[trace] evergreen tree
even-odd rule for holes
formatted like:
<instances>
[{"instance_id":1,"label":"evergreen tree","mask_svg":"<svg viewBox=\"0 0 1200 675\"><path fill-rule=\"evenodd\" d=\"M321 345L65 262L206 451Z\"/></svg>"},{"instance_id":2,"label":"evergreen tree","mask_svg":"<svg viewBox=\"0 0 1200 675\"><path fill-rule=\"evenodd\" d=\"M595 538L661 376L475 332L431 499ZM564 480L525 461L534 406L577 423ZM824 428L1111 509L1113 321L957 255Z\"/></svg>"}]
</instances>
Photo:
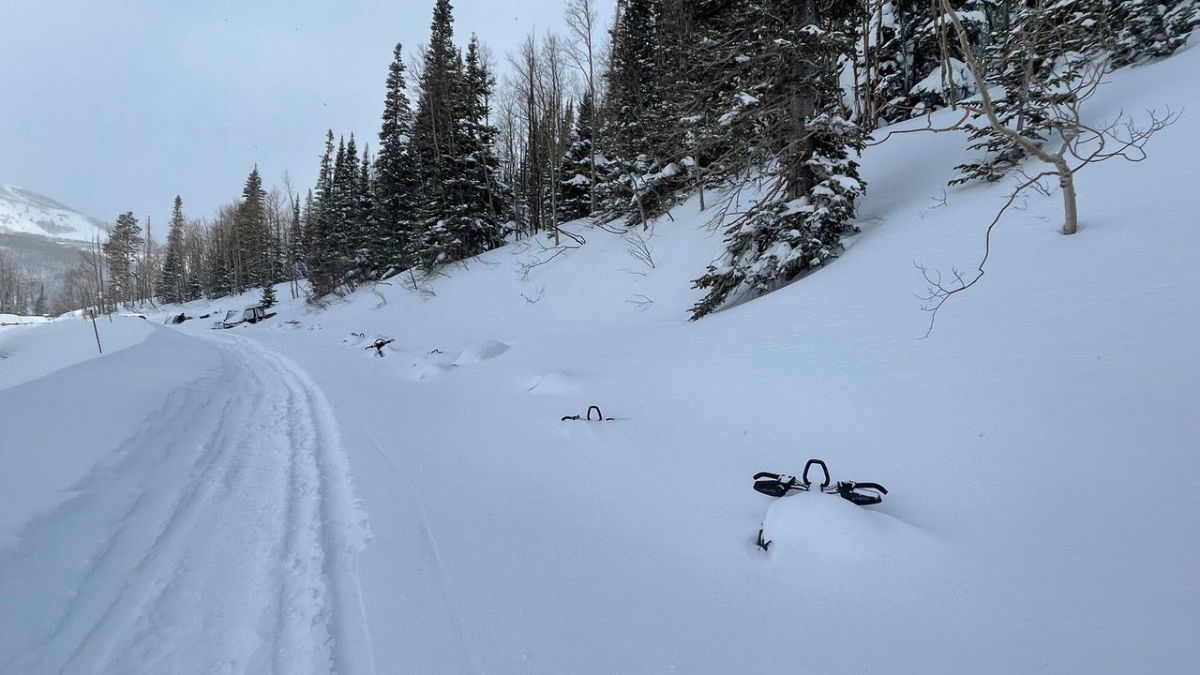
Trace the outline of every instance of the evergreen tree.
<instances>
[{"instance_id":1,"label":"evergreen tree","mask_svg":"<svg viewBox=\"0 0 1200 675\"><path fill-rule=\"evenodd\" d=\"M203 276L206 270L205 263L205 232L197 227L189 227L184 230L184 259L183 263L184 275L184 301L193 301L203 297L204 289Z\"/></svg>"},{"instance_id":2,"label":"evergreen tree","mask_svg":"<svg viewBox=\"0 0 1200 675\"><path fill-rule=\"evenodd\" d=\"M559 210L560 220L565 222L591 216L591 194L590 161L594 151L590 122L594 109L591 95L588 91L583 96L575 122L570 144L560 163L559 176L561 195Z\"/></svg>"},{"instance_id":3,"label":"evergreen tree","mask_svg":"<svg viewBox=\"0 0 1200 675\"><path fill-rule=\"evenodd\" d=\"M237 242L236 207L222 209L212 227L206 244L204 257L206 274L204 284L205 295L210 298L223 297L245 289L237 286L237 264L238 246Z\"/></svg>"},{"instance_id":4,"label":"evergreen tree","mask_svg":"<svg viewBox=\"0 0 1200 675\"><path fill-rule=\"evenodd\" d=\"M873 79L870 83L875 119L864 120L866 129L876 128L877 124L906 119L956 102L973 92L972 80L948 21L943 18L938 3L927 0L887 0L867 18L875 38L870 48L861 58L872 66ZM983 47L989 34L988 13L1007 12L1006 0L953 0L952 5L957 11L974 44Z\"/></svg>"},{"instance_id":5,"label":"evergreen tree","mask_svg":"<svg viewBox=\"0 0 1200 675\"><path fill-rule=\"evenodd\" d=\"M235 235L237 255L237 268L234 275L234 282L237 291L262 285L271 281L272 271L270 256L270 235L266 217L265 202L266 196L258 170L256 165L245 181L242 198L235 220Z\"/></svg>"},{"instance_id":6,"label":"evergreen tree","mask_svg":"<svg viewBox=\"0 0 1200 675\"><path fill-rule=\"evenodd\" d=\"M333 237L337 254L336 274L339 284L349 284L352 288L360 282L358 253L360 243L364 238L361 230L362 222L359 199L359 183L361 174L355 138L352 133L349 139L340 149L335 163L334 190L336 195Z\"/></svg>"},{"instance_id":7,"label":"evergreen tree","mask_svg":"<svg viewBox=\"0 0 1200 675\"><path fill-rule=\"evenodd\" d=\"M727 167L729 172L756 170L772 179L760 200L726 229L726 252L695 284L709 293L693 307L692 319L699 318L733 300L741 300L767 292L821 266L842 252L841 238L856 231L852 223L855 199L865 190L849 153L861 147L858 129L842 116L839 97L838 62L851 52L846 29L859 4L851 0L834 0L823 3L819 13L817 0L764 0L732 5L712 17L726 27L731 38L722 46L727 71L715 76L731 78L735 85L722 103L726 110L718 117L731 132L747 140L744 157Z\"/></svg>"},{"instance_id":8,"label":"evergreen tree","mask_svg":"<svg viewBox=\"0 0 1200 675\"><path fill-rule=\"evenodd\" d=\"M277 301L273 284L265 284L262 288L259 304L266 308L269 308L275 305Z\"/></svg>"},{"instance_id":9,"label":"evergreen tree","mask_svg":"<svg viewBox=\"0 0 1200 675\"><path fill-rule=\"evenodd\" d=\"M176 196L173 207L168 233L166 250L156 295L165 303L181 303L187 299L188 292L185 286L186 277L184 243L184 221L181 196Z\"/></svg>"},{"instance_id":10,"label":"evergreen tree","mask_svg":"<svg viewBox=\"0 0 1200 675\"><path fill-rule=\"evenodd\" d=\"M49 312L45 294L45 289L44 284L39 283L37 297L34 304L33 310L34 316L44 316Z\"/></svg>"},{"instance_id":11,"label":"evergreen tree","mask_svg":"<svg viewBox=\"0 0 1200 675\"><path fill-rule=\"evenodd\" d=\"M375 191L376 181L373 175L370 157L368 148L364 148L360 165L358 180L355 185L355 208L357 243L357 248L355 257L359 279L378 279L386 269L377 268L377 262L384 258L379 250L380 244L378 219L379 215Z\"/></svg>"},{"instance_id":12,"label":"evergreen tree","mask_svg":"<svg viewBox=\"0 0 1200 675\"><path fill-rule=\"evenodd\" d=\"M973 82L960 47L948 20L944 19L938 3L925 0L901 0L897 4L917 5L910 10L917 23L913 27L911 51L913 81L903 104L915 115L952 104L974 92ZM982 0L955 0L950 4L956 11L973 45L983 45L987 29Z\"/></svg>"},{"instance_id":13,"label":"evergreen tree","mask_svg":"<svg viewBox=\"0 0 1200 675\"><path fill-rule=\"evenodd\" d=\"M499 164L494 148L497 129L489 122L489 104L494 82L482 58L478 40L472 35L459 82L456 99L457 137L454 146L456 153L450 157L449 172L445 179L448 214L440 233L443 238L437 245L452 261L470 257L500 245L506 233L502 213L503 198L499 178Z\"/></svg>"},{"instance_id":14,"label":"evergreen tree","mask_svg":"<svg viewBox=\"0 0 1200 675\"><path fill-rule=\"evenodd\" d=\"M334 189L334 133L329 129L326 138L326 146L321 161L315 192L311 194L306 212L306 228L304 262L307 270L312 298L319 298L333 291L341 281L336 268L335 227L334 215L336 196ZM341 152L344 156L344 147Z\"/></svg>"},{"instance_id":15,"label":"evergreen tree","mask_svg":"<svg viewBox=\"0 0 1200 675\"><path fill-rule=\"evenodd\" d=\"M422 205L417 211L418 219L409 239L408 260L427 268L472 256L499 245L505 235L499 168L494 149L496 130L488 121L488 107L493 81L482 59L477 41L472 38L465 61L453 42L453 18L450 0L436 0L429 44L424 55L419 101L414 121L412 146L422 180Z\"/></svg>"},{"instance_id":16,"label":"evergreen tree","mask_svg":"<svg viewBox=\"0 0 1200 675\"><path fill-rule=\"evenodd\" d=\"M313 200L311 188L306 193L303 208L299 195L296 196L293 205L293 211L288 242L288 253L289 261L288 278L293 282L308 276L305 260L306 244L309 230L307 216L311 212Z\"/></svg>"},{"instance_id":17,"label":"evergreen tree","mask_svg":"<svg viewBox=\"0 0 1200 675\"><path fill-rule=\"evenodd\" d=\"M1168 3L1168 9L1164 17L1169 39L1174 51L1185 44L1191 34L1200 27L1200 0L1175 0Z\"/></svg>"},{"instance_id":18,"label":"evergreen tree","mask_svg":"<svg viewBox=\"0 0 1200 675\"><path fill-rule=\"evenodd\" d=\"M377 276L383 276L390 269L402 269L407 267L406 251L413 225L412 219L421 186L411 142L413 130L413 115L406 92L405 68L401 45L397 43L387 79L382 127L379 134L380 146L375 163L376 179L377 217L370 266Z\"/></svg>"},{"instance_id":19,"label":"evergreen tree","mask_svg":"<svg viewBox=\"0 0 1200 675\"><path fill-rule=\"evenodd\" d=\"M620 9L612 33L609 67L605 75L608 91L602 134L605 151L604 176L598 189L608 209L616 213L632 214L636 222L641 222L654 208L654 186L647 184L647 177L661 167L653 149L658 147L654 134L667 131L654 125L664 118L664 105L661 97L657 56L660 0L625 0Z\"/></svg>"},{"instance_id":20,"label":"evergreen tree","mask_svg":"<svg viewBox=\"0 0 1200 675\"><path fill-rule=\"evenodd\" d=\"M1200 5L1193 0L1125 0L1113 3L1112 12L1116 30L1112 57L1114 66L1119 67L1138 63L1150 59L1169 56L1182 46L1200 22Z\"/></svg>"},{"instance_id":21,"label":"evergreen tree","mask_svg":"<svg viewBox=\"0 0 1200 675\"><path fill-rule=\"evenodd\" d=\"M137 220L131 212L126 212L118 217L107 242L102 246L109 272L107 289L109 304L114 307L122 303L133 301L135 288L133 278L133 263L137 252L143 243L142 230Z\"/></svg>"},{"instance_id":22,"label":"evergreen tree","mask_svg":"<svg viewBox=\"0 0 1200 675\"><path fill-rule=\"evenodd\" d=\"M407 254L410 261L428 269L448 260L448 253L440 248L451 238L442 231L453 199L447 184L452 174L452 159L458 151L460 94L461 59L453 41L453 18L450 0L435 0L429 43L424 53L417 110L415 115L412 145L422 181L422 200L416 211L417 221L412 229Z\"/></svg>"}]
</instances>

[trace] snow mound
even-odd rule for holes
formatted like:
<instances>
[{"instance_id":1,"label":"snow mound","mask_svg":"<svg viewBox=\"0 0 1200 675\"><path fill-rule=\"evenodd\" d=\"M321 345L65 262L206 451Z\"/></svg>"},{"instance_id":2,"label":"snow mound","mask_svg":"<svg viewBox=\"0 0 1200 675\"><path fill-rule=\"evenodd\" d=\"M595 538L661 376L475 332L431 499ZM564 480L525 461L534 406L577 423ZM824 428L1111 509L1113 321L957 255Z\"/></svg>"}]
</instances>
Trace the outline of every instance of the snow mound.
<instances>
[{"instance_id":1,"label":"snow mound","mask_svg":"<svg viewBox=\"0 0 1200 675\"><path fill-rule=\"evenodd\" d=\"M770 543L769 554L774 557L830 561L864 560L886 556L896 548L907 544L921 533L918 529L874 507L860 507L838 496L817 492L802 492L777 499L771 503L763 522L762 538Z\"/></svg>"},{"instance_id":2,"label":"snow mound","mask_svg":"<svg viewBox=\"0 0 1200 675\"><path fill-rule=\"evenodd\" d=\"M527 378L522 384L527 392L537 395L556 395L574 392L579 389L578 377L570 374L561 372L553 372Z\"/></svg>"},{"instance_id":3,"label":"snow mound","mask_svg":"<svg viewBox=\"0 0 1200 675\"><path fill-rule=\"evenodd\" d=\"M456 369L458 365L452 362L439 350L433 350L432 352L417 359L413 363L408 376L412 381L423 381L437 378Z\"/></svg>"},{"instance_id":4,"label":"snow mound","mask_svg":"<svg viewBox=\"0 0 1200 675\"><path fill-rule=\"evenodd\" d=\"M4 356L0 363L0 390L35 380L80 362L106 357L143 342L157 327L145 320L118 316L110 320L102 316L94 326L91 322L70 318L9 327L0 331L0 351ZM104 354L97 353L96 330L99 335Z\"/></svg>"},{"instance_id":5,"label":"snow mound","mask_svg":"<svg viewBox=\"0 0 1200 675\"><path fill-rule=\"evenodd\" d=\"M493 339L489 339L477 345L464 349L457 358L454 363L457 365L467 365L477 363L495 358L505 353L511 349L510 345Z\"/></svg>"}]
</instances>

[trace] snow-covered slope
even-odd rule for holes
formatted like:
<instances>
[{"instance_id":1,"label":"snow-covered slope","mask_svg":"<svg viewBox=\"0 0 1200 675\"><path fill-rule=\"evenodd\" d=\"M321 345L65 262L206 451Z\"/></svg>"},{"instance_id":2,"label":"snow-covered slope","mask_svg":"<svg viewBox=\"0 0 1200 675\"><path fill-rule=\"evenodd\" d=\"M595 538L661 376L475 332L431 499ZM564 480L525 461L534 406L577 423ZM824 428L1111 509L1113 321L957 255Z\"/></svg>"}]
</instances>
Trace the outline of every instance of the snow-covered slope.
<instances>
[{"instance_id":1,"label":"snow-covered slope","mask_svg":"<svg viewBox=\"0 0 1200 675\"><path fill-rule=\"evenodd\" d=\"M80 213L49 198L24 188L0 183L0 232L12 234L29 234L62 241L86 243L106 236L107 230L103 222Z\"/></svg>"},{"instance_id":2,"label":"snow-covered slope","mask_svg":"<svg viewBox=\"0 0 1200 675\"><path fill-rule=\"evenodd\" d=\"M1005 184L942 190L966 143L957 135L904 134L868 151L861 164L871 192L861 211L864 231L842 259L791 287L693 324L685 319L699 293L688 286L722 246L693 199L649 231L622 236L577 223L586 244L555 256L544 239L494 251L412 290L397 279L318 309L288 298L267 323L216 332L201 318L164 328L165 308L143 343L0 391L6 443L0 446L0 474L10 476L0 566L0 672L660 672L1075 673L1186 672L1199 660L1200 458L1200 319L1199 212L1200 92L1186 86L1200 69L1200 50L1190 49L1162 63L1115 73L1090 112L1093 120L1167 104L1185 115L1153 140L1146 162L1098 164L1079 173L1083 229L1074 237L1058 235L1059 197L1030 194L997 230L985 280L945 306L929 339L916 263L947 271L975 267L987 223L1007 193ZM799 472L811 456L826 459L835 479L878 481L891 490L883 504L865 510L816 492L773 500L750 489L756 470ZM46 343L71 351L56 324L0 332L0 343L44 332ZM191 316L252 304L251 295L184 307ZM593 403L614 421L560 421ZM56 406L81 420L71 426L47 421ZM774 544L767 553L754 546L764 520ZM377 338L393 338L380 359L368 345Z\"/></svg>"}]
</instances>

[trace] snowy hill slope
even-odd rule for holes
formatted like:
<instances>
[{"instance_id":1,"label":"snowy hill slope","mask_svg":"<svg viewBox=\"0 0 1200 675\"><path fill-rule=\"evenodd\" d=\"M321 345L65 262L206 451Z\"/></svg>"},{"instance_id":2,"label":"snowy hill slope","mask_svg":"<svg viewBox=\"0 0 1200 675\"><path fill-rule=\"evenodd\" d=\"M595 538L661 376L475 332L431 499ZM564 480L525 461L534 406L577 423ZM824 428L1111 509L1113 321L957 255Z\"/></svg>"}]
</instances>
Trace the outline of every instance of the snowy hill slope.
<instances>
[{"instance_id":1,"label":"snowy hill slope","mask_svg":"<svg viewBox=\"0 0 1200 675\"><path fill-rule=\"evenodd\" d=\"M63 275L80 262L80 249L88 248L96 238L102 241L108 236L105 224L98 220L79 213L49 198L26 189L10 185L0 184L0 254L27 277L43 284L47 299L52 300L61 289Z\"/></svg>"},{"instance_id":2,"label":"snowy hill slope","mask_svg":"<svg viewBox=\"0 0 1200 675\"><path fill-rule=\"evenodd\" d=\"M699 295L688 284L721 249L694 199L643 234L650 257L629 255L637 240L577 223L586 245L560 253L530 241L499 249L410 291L397 279L318 309L287 299L267 323L214 332L205 319L154 330L144 343L0 391L5 430L22 443L0 447L0 469L23 478L0 544L0 597L19 599L0 607L0 669L21 672L501 672L733 672L1022 673L1186 671L1198 658L1200 544L1200 420L1200 285L1197 175L1200 159L1200 93L1184 86L1200 69L1200 50L1190 49L1164 62L1115 73L1090 112L1093 120L1166 104L1185 115L1153 140L1145 163L1105 163L1080 172L1081 233L1059 236L1058 196L1030 195L998 228L986 279L945 306L929 339L916 263L947 271L975 267L987 223L1008 192L1000 184L942 191L966 145L960 135L905 134L868 151L861 162L870 193L860 212L864 232L835 264L774 294L690 324L685 311ZM878 481L892 490L882 505L865 510L820 493L773 500L750 489L758 470L799 472L809 457L825 458L835 479ZM62 390L71 409L119 396L95 435L46 422ZM250 295L185 307L190 315L252 304ZM602 424L559 420L592 404L616 419ZM69 350L48 326L18 329ZM764 519L775 542L768 553L753 544ZM376 337L394 338L381 359L368 346ZM71 486L43 467L70 466Z\"/></svg>"},{"instance_id":3,"label":"snowy hill slope","mask_svg":"<svg viewBox=\"0 0 1200 675\"><path fill-rule=\"evenodd\" d=\"M24 188L0 183L0 232L11 234L29 234L62 241L89 243L98 237L102 239L107 235L107 229L103 222L80 213L49 198Z\"/></svg>"}]
</instances>

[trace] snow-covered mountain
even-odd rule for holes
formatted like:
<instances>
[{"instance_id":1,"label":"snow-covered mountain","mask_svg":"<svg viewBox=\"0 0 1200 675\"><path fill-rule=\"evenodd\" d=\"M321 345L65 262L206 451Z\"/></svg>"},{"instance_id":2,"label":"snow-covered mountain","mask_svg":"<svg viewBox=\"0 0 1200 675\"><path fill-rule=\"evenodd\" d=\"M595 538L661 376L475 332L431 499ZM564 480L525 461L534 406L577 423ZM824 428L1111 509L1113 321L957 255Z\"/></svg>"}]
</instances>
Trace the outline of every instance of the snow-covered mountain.
<instances>
[{"instance_id":1,"label":"snow-covered mountain","mask_svg":"<svg viewBox=\"0 0 1200 675\"><path fill-rule=\"evenodd\" d=\"M107 236L107 227L104 222L81 213L51 198L21 187L0 183L0 253L10 265L17 267L27 277L41 283L48 298L53 298L59 293L64 273L80 262L80 249L87 249L98 237L102 242Z\"/></svg>"},{"instance_id":2,"label":"snow-covered mountain","mask_svg":"<svg viewBox=\"0 0 1200 675\"><path fill-rule=\"evenodd\" d=\"M101 221L78 212L50 198L22 187L0 183L0 233L34 235L58 241L88 243L98 237L103 238L107 233L106 225Z\"/></svg>"}]
</instances>

